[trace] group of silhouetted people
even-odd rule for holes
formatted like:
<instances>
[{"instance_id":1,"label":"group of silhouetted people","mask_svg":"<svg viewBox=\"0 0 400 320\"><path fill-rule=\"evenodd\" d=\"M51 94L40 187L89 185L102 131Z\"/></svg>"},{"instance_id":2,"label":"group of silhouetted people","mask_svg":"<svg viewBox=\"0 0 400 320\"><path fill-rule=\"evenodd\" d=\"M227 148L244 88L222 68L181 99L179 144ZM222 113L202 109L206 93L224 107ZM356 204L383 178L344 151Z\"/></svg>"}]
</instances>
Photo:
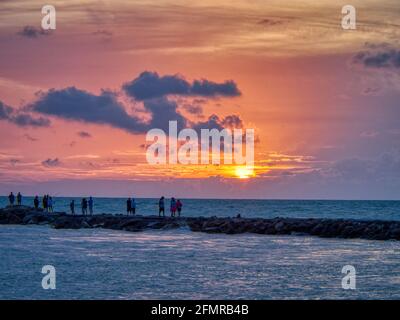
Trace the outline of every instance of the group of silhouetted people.
<instances>
[{"instance_id":1,"label":"group of silhouetted people","mask_svg":"<svg viewBox=\"0 0 400 320\"><path fill-rule=\"evenodd\" d=\"M172 197L170 201L170 211L171 217L181 216L182 209L183 205L181 200ZM94 202L92 197L90 195L89 199L82 198L81 203L81 209L82 215L93 214ZM53 198L48 195L44 195L42 199L42 207L44 211L49 212L54 212L53 207ZM127 215L136 215L136 201L134 197L127 199L126 204L127 211ZM22 205L22 196L19 191L16 197L12 191L8 197L10 206L15 206L15 199L17 205ZM159 217L165 217L165 199L163 195L159 200L158 204L159 208ZM33 201L35 209L39 209L40 203L39 197L35 196ZM75 200L71 200L70 205L70 210L73 215L75 215Z\"/></svg>"},{"instance_id":2,"label":"group of silhouetted people","mask_svg":"<svg viewBox=\"0 0 400 320\"><path fill-rule=\"evenodd\" d=\"M14 206L15 202L16 199L17 201L17 205L22 205L22 196L20 192L19 191L16 198L14 194L13 193L12 191L8 197L9 201L9 205Z\"/></svg>"},{"instance_id":3,"label":"group of silhouetted people","mask_svg":"<svg viewBox=\"0 0 400 320\"><path fill-rule=\"evenodd\" d=\"M42 204L44 211L49 212L54 212L53 207L53 198L51 196L47 195L44 195L42 199Z\"/></svg>"},{"instance_id":4,"label":"group of silhouetted people","mask_svg":"<svg viewBox=\"0 0 400 320\"><path fill-rule=\"evenodd\" d=\"M81 204L81 209L82 215L87 215L89 209L89 214L92 215L94 210L93 211L94 206L94 202L92 197L90 195L89 199L83 198L82 197ZM75 201L73 198L70 203L70 208L71 214L75 215Z\"/></svg>"},{"instance_id":5,"label":"group of silhouetted people","mask_svg":"<svg viewBox=\"0 0 400 320\"><path fill-rule=\"evenodd\" d=\"M52 197L48 195L44 195L42 199L42 206L44 211L49 212L53 212L53 201ZM8 197L10 206L14 206L15 204L15 199L16 201L16 205L22 205L22 195L19 191L16 197L14 195L12 191ZM39 197L35 195L33 202L35 209L39 209L40 203Z\"/></svg>"},{"instance_id":6,"label":"group of silhouetted people","mask_svg":"<svg viewBox=\"0 0 400 320\"><path fill-rule=\"evenodd\" d=\"M136 213L136 203L135 198L131 197L133 198L128 198L126 203L127 207L127 215L131 215L129 214L135 215Z\"/></svg>"},{"instance_id":7,"label":"group of silhouetted people","mask_svg":"<svg viewBox=\"0 0 400 320\"><path fill-rule=\"evenodd\" d=\"M41 202L42 202L42 207L44 211L49 212L54 212L53 205L54 204L53 199L50 195L46 194L48 195L44 195ZM40 204L40 200L38 196L35 196L33 201L35 209L39 209Z\"/></svg>"},{"instance_id":8,"label":"group of silhouetted people","mask_svg":"<svg viewBox=\"0 0 400 320\"><path fill-rule=\"evenodd\" d=\"M176 217L176 213L180 217L183 205L181 201L178 199L177 201L173 196L170 201L170 211L171 217ZM165 216L165 198L162 196L159 200L159 216Z\"/></svg>"},{"instance_id":9,"label":"group of silhouetted people","mask_svg":"<svg viewBox=\"0 0 400 320\"><path fill-rule=\"evenodd\" d=\"M173 196L170 202L170 211L171 217L176 217L176 216L180 217L182 210L183 205L180 199L176 200ZM129 214L135 215L136 213L136 202L134 197L130 198L129 197L126 201L127 215L131 215ZM158 204L159 208L159 216L165 216L165 198L162 196L159 200Z\"/></svg>"}]
</instances>

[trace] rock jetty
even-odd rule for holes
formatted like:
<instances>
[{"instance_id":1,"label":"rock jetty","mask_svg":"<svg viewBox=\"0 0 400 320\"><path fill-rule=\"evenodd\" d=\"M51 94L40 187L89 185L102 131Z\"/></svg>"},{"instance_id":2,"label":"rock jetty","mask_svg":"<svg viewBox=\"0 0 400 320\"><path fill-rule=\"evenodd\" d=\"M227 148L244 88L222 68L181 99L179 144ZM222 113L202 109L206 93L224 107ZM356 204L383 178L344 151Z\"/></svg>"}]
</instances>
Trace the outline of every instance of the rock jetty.
<instances>
[{"instance_id":1,"label":"rock jetty","mask_svg":"<svg viewBox=\"0 0 400 320\"><path fill-rule=\"evenodd\" d=\"M39 209L23 206L9 206L0 210L0 224L39 225L49 225L56 229L102 228L135 232L151 229L170 229L186 227L195 232L232 234L251 233L269 235L309 235L330 238L356 238L376 240L400 240L400 221L364 220L342 219L325 219L311 218L307 219L289 218L276 218L270 219L256 218L202 217L161 218L157 216L134 216L103 214L98 215L72 215L61 212L51 213L46 213Z\"/></svg>"}]
</instances>

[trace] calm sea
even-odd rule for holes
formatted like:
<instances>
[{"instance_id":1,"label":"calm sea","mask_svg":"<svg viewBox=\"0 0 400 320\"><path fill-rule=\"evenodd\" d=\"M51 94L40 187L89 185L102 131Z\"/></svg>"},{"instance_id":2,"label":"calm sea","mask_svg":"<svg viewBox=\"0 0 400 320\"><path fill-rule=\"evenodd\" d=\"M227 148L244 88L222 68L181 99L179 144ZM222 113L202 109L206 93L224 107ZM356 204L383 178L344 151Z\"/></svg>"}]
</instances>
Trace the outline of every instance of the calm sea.
<instances>
[{"instance_id":1,"label":"calm sea","mask_svg":"<svg viewBox=\"0 0 400 320\"><path fill-rule=\"evenodd\" d=\"M0 225L0 299L400 299L400 244L396 241L374 241L354 239L329 239L304 236L274 236L249 234L231 235L196 233L184 228L164 231L153 230L136 233L102 229L56 230L46 226ZM272 217L276 216L372 219L400 219L400 203L393 201L305 201L239 200L197 200L183 199L185 216L233 216L239 213L246 217ZM125 199L95 198L95 209L97 213L125 213ZM44 290L41 285L42 277L41 270L44 265L53 265L56 269L56 290ZM356 268L356 290L346 290L342 289L342 267L349 264ZM157 199L137 199L139 213L148 215L157 213ZM55 198L55 208L60 211L66 211L70 198ZM5 204L6 198L1 198L0 207ZM33 199L24 199L26 205Z\"/></svg>"}]
</instances>

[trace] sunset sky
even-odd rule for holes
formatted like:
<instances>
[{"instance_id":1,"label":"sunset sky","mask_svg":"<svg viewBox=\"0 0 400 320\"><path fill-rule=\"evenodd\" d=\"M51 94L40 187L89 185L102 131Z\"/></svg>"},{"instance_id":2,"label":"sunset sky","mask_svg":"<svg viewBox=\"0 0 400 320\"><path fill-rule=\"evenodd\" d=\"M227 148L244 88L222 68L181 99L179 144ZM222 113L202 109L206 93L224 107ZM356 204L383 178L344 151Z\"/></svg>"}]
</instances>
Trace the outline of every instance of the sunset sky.
<instances>
[{"instance_id":1,"label":"sunset sky","mask_svg":"<svg viewBox=\"0 0 400 320\"><path fill-rule=\"evenodd\" d=\"M400 2L395 0L319 1L312 0L256 1L115 0L111 1L76 0L0 0L0 195L21 190L24 194L80 195L157 197L161 195L191 198L354 199L400 199ZM232 165L151 165L146 162L146 132L152 128L167 128L169 120L177 120L181 128L254 128L256 136L254 173L248 175L245 169ZM41 30L41 7L46 4L54 5L57 11L57 29L49 32ZM343 30L341 7L352 4L357 9L357 30Z\"/></svg>"}]
</instances>

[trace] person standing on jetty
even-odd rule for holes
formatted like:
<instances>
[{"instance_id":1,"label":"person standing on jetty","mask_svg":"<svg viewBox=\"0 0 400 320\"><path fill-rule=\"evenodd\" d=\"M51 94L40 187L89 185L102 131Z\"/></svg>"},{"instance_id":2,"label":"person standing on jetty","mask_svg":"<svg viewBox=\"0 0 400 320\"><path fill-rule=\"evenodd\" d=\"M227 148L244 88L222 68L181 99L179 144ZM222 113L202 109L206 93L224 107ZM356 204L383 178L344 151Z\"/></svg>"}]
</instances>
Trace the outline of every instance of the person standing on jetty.
<instances>
[{"instance_id":1,"label":"person standing on jetty","mask_svg":"<svg viewBox=\"0 0 400 320\"><path fill-rule=\"evenodd\" d=\"M36 195L34 199L34 206L36 210L39 208L39 199L37 195Z\"/></svg>"},{"instance_id":2,"label":"person standing on jetty","mask_svg":"<svg viewBox=\"0 0 400 320\"><path fill-rule=\"evenodd\" d=\"M131 198L128 198L126 202L127 210L127 215L128 215L130 214L132 210L132 206L130 205L132 205Z\"/></svg>"},{"instance_id":3,"label":"person standing on jetty","mask_svg":"<svg viewBox=\"0 0 400 320\"><path fill-rule=\"evenodd\" d=\"M21 205L22 203L22 196L20 192L18 192L17 197L17 205Z\"/></svg>"},{"instance_id":4,"label":"person standing on jetty","mask_svg":"<svg viewBox=\"0 0 400 320\"><path fill-rule=\"evenodd\" d=\"M134 197L132 197L131 202L131 210L133 215L137 214L136 213L136 202Z\"/></svg>"},{"instance_id":5,"label":"person standing on jetty","mask_svg":"<svg viewBox=\"0 0 400 320\"><path fill-rule=\"evenodd\" d=\"M164 196L162 196L159 201L159 215L161 218L161 212L163 217L165 216L165 205Z\"/></svg>"},{"instance_id":6,"label":"person standing on jetty","mask_svg":"<svg viewBox=\"0 0 400 320\"><path fill-rule=\"evenodd\" d=\"M171 198L170 207L171 217L175 217L176 209L177 211L177 206L176 201L174 197Z\"/></svg>"},{"instance_id":7,"label":"person standing on jetty","mask_svg":"<svg viewBox=\"0 0 400 320\"><path fill-rule=\"evenodd\" d=\"M44 195L42 201L42 203L44 211L48 212L48 196L46 195Z\"/></svg>"},{"instance_id":8,"label":"person standing on jetty","mask_svg":"<svg viewBox=\"0 0 400 320\"><path fill-rule=\"evenodd\" d=\"M93 213L93 200L91 196L90 197L88 202L89 208L89 212L91 216Z\"/></svg>"},{"instance_id":9,"label":"person standing on jetty","mask_svg":"<svg viewBox=\"0 0 400 320\"><path fill-rule=\"evenodd\" d=\"M82 214L85 215L87 214L87 204L88 206L86 198L83 198L82 201L81 205L82 209Z\"/></svg>"},{"instance_id":10,"label":"person standing on jetty","mask_svg":"<svg viewBox=\"0 0 400 320\"><path fill-rule=\"evenodd\" d=\"M15 197L12 191L8 197L10 206L11 205L12 206L14 205Z\"/></svg>"},{"instance_id":11,"label":"person standing on jetty","mask_svg":"<svg viewBox=\"0 0 400 320\"><path fill-rule=\"evenodd\" d=\"M54 212L53 207L53 201L52 197L48 196L47 203L49 213L50 212Z\"/></svg>"},{"instance_id":12,"label":"person standing on jetty","mask_svg":"<svg viewBox=\"0 0 400 320\"><path fill-rule=\"evenodd\" d=\"M179 218L181 216L182 206L183 206L182 202L178 199L176 204L178 215Z\"/></svg>"},{"instance_id":13,"label":"person standing on jetty","mask_svg":"<svg viewBox=\"0 0 400 320\"><path fill-rule=\"evenodd\" d=\"M73 215L75 215L75 202L73 199L70 203L70 208L72 216Z\"/></svg>"}]
</instances>

